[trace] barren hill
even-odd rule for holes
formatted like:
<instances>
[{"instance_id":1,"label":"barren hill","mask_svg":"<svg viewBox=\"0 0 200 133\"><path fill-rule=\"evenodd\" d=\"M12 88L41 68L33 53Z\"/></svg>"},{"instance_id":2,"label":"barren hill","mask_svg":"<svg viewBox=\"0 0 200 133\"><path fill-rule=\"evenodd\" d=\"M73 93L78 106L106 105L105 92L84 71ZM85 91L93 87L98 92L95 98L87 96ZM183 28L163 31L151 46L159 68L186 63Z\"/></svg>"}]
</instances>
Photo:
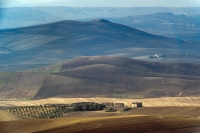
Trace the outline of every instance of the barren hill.
<instances>
[{"instance_id":1,"label":"barren hill","mask_svg":"<svg viewBox=\"0 0 200 133\"><path fill-rule=\"evenodd\" d=\"M159 63L142 61L123 57L105 56L97 56L95 57L81 57L51 66L28 70L23 72L7 73L5 72L0 75L1 80L0 87L0 95L2 99L12 98L25 99L29 99L31 98L36 99L54 97L104 97L127 98L147 98L151 97L176 96L200 96L200 82L199 84L200 75L199 71L200 67L196 64L180 63Z\"/></svg>"},{"instance_id":2,"label":"barren hill","mask_svg":"<svg viewBox=\"0 0 200 133\"><path fill-rule=\"evenodd\" d=\"M150 34L127 26L115 23L100 19L101 20L96 20L87 22L73 21L62 21L53 23L21 28L14 29L0 30L0 49L1 47L0 54L1 59L0 71L15 71L22 70L44 66L61 62L70 59L77 57L83 56L112 55L116 55L135 58L150 61L179 62L192 62L199 63L199 57L198 52L199 46L197 42L187 42ZM149 57L157 53L160 54L166 54L168 58L149 59Z\"/></svg>"}]
</instances>

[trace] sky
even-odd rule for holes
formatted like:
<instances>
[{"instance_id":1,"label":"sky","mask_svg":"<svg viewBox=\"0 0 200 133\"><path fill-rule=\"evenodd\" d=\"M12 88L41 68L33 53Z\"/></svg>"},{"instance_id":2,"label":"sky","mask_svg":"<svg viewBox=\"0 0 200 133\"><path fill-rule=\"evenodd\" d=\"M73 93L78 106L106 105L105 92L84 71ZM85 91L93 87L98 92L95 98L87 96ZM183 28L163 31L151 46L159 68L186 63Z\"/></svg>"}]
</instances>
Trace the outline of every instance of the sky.
<instances>
[{"instance_id":1,"label":"sky","mask_svg":"<svg viewBox=\"0 0 200 133\"><path fill-rule=\"evenodd\" d=\"M10 0L10 4L15 1L16 4L16 1L17 1L27 6L34 6L38 5L45 6L43 5L50 6L64 6L81 7L100 7L104 6L109 7L154 7L158 6L171 7L200 7L200 0L14 0Z\"/></svg>"}]
</instances>

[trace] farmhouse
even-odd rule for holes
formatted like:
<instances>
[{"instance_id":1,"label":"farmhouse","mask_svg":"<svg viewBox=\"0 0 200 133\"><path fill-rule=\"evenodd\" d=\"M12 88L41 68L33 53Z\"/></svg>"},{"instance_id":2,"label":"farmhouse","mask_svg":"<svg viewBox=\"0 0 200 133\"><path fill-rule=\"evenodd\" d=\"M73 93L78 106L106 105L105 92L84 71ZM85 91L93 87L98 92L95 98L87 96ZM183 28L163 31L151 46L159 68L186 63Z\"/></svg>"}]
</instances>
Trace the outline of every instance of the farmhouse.
<instances>
[{"instance_id":1,"label":"farmhouse","mask_svg":"<svg viewBox=\"0 0 200 133\"><path fill-rule=\"evenodd\" d=\"M142 102L132 102L132 107L142 107Z\"/></svg>"}]
</instances>

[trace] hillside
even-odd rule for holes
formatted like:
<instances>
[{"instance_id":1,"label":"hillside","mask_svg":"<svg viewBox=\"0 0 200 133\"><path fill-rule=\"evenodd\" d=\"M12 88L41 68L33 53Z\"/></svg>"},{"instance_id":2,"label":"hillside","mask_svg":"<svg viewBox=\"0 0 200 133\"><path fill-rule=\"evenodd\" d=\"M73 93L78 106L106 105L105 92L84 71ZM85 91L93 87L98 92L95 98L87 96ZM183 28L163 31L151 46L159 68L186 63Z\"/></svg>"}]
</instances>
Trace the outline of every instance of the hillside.
<instances>
[{"instance_id":1,"label":"hillside","mask_svg":"<svg viewBox=\"0 0 200 133\"><path fill-rule=\"evenodd\" d=\"M114 55L134 58L148 61L167 62L174 62L199 63L199 51L200 47L197 42L187 42L164 37L150 34L146 33L142 31L119 24L100 19L101 20L96 20L87 22L71 21L62 21L49 24L40 25L22 28L3 30L0 31L1 36L0 37L1 42L0 43L0 55L1 59L0 71L16 71L45 66L61 62L70 59L81 56ZM148 57L157 54L165 54L168 58L157 58L151 59Z\"/></svg>"},{"instance_id":2,"label":"hillside","mask_svg":"<svg viewBox=\"0 0 200 133\"><path fill-rule=\"evenodd\" d=\"M20 99L31 99L29 98L37 99L53 97L104 97L127 98L142 98L170 96L174 97L177 96L181 97L184 96L200 96L200 82L199 84L200 75L199 71L200 67L196 64L180 63L159 63L142 61L123 57L105 56L97 56L95 57L81 57L51 66L27 70L28 71L9 73L5 72L0 75L1 80L0 87L0 95L2 99L11 99L15 98Z\"/></svg>"}]
</instances>

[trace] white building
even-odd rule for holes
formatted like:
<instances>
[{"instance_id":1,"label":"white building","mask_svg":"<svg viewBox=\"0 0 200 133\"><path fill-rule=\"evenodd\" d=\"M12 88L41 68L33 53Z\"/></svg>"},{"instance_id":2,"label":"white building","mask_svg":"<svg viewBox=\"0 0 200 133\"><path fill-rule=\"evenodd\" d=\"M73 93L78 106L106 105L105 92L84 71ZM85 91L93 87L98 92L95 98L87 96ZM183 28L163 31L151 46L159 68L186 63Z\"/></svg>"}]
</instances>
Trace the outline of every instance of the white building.
<instances>
[{"instance_id":1,"label":"white building","mask_svg":"<svg viewBox=\"0 0 200 133\"><path fill-rule=\"evenodd\" d=\"M142 104L142 102L132 102L132 107L143 107Z\"/></svg>"}]
</instances>

